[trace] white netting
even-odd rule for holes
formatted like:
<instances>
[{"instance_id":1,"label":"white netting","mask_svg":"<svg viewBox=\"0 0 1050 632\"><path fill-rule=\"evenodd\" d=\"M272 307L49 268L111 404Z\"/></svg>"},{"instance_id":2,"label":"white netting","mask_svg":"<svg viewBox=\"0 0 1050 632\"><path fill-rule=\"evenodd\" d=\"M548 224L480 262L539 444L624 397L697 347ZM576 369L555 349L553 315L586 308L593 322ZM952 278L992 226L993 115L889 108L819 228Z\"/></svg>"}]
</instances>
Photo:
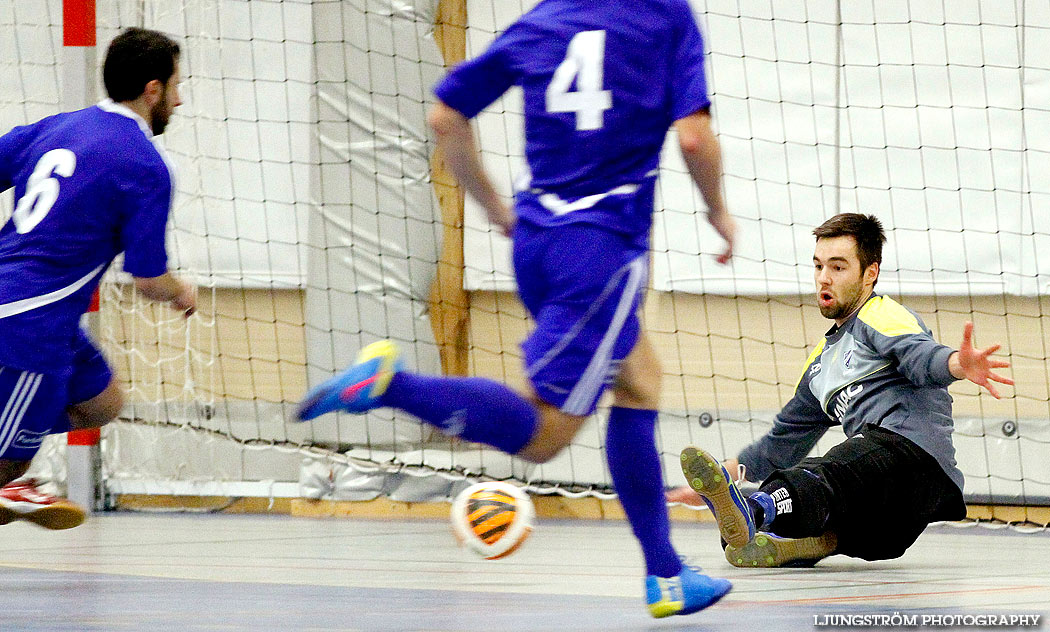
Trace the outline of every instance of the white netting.
<instances>
[{"instance_id":1,"label":"white netting","mask_svg":"<svg viewBox=\"0 0 1050 632\"><path fill-rule=\"evenodd\" d=\"M1046 93L1050 88L1050 65L1036 52L1050 35L1050 11L1024 3L814 2L792 4L696 1L692 5L706 37L715 122L725 161L725 189L730 210L739 218L743 237L731 269L713 262L722 244L704 220L702 202L671 142L667 142L661 168L653 242L653 288L645 314L666 371L660 433L669 479L678 478L674 457L679 447L692 442L728 457L768 429L772 415L791 395L804 358L829 325L815 310L812 288L812 228L839 211L861 211L879 214L890 234L878 288L920 312L943 343L958 346L964 321L973 320L982 342L1002 342L1018 384L1012 395L998 402L967 384L955 385L956 444L970 499L1025 503L1046 503L1050 489L1050 466L1039 455L1050 438L1047 390L1047 321L1043 299L1050 277L1045 251L1050 205L1047 185L1032 176L1048 162ZM520 332L521 309L509 295L489 292L510 290L509 245L468 200L466 235L466 284L475 291L474 350L486 372L521 380L517 356L485 335L484 318L493 330ZM513 90L478 118L481 151L502 192L508 195L522 159L520 91ZM536 1L516 3L469 2L468 55L480 52L494 36ZM597 422L584 430L567 459L589 454L599 463L602 436ZM820 453L842 438L836 431L817 446Z\"/></svg>"}]
</instances>

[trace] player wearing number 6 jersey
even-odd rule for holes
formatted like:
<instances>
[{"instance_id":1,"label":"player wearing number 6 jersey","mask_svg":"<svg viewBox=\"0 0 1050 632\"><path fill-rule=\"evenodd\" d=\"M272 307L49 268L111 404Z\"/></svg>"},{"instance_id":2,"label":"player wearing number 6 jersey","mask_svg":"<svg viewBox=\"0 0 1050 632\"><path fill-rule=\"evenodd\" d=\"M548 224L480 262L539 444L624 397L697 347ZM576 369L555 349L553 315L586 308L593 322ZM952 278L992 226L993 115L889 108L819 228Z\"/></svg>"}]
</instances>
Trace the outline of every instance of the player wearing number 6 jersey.
<instances>
[{"instance_id":1,"label":"player wearing number 6 jersey","mask_svg":"<svg viewBox=\"0 0 1050 632\"><path fill-rule=\"evenodd\" d=\"M101 426L116 418L124 399L103 357L78 324L103 274L116 255L124 251L124 270L134 277L137 290L150 299L166 302L189 316L196 308L195 288L168 273L165 230L173 194L172 175L162 150L154 144L154 135L162 133L175 107L179 105L179 46L163 33L132 28L114 39L107 52L102 75L109 99L93 107L49 117L0 136L0 192L14 187L15 212L0 231L0 486L0 525L20 518L54 529L74 527L84 520L84 511L69 501L43 494L31 480L20 480L45 435Z\"/></svg>"},{"instance_id":2,"label":"player wearing number 6 jersey","mask_svg":"<svg viewBox=\"0 0 1050 632\"><path fill-rule=\"evenodd\" d=\"M482 55L453 69L434 91L440 101L428 117L445 157L463 188L484 207L490 220L514 240L514 268L521 298L537 325L522 345L531 392L523 396L492 380L421 376L402 370L393 344L385 341L366 347L354 367L310 392L299 409L299 417L306 420L339 408L360 412L378 406L398 407L445 431L539 463L549 460L567 445L594 409L607 386L613 394L605 451L615 487L644 555L647 570L646 599L652 616L694 613L727 594L731 584L683 566L671 543L659 460L654 440L661 370L652 346L642 332L637 314L647 282L649 237L660 149L672 124L685 161L708 206L708 221L727 242L719 262L726 263L732 254L735 227L720 194L720 148L711 130L700 32L686 0L545 0L506 29ZM524 92L525 150L531 176L518 187L513 211L502 202L480 164L469 120L516 84Z\"/></svg>"}]
</instances>

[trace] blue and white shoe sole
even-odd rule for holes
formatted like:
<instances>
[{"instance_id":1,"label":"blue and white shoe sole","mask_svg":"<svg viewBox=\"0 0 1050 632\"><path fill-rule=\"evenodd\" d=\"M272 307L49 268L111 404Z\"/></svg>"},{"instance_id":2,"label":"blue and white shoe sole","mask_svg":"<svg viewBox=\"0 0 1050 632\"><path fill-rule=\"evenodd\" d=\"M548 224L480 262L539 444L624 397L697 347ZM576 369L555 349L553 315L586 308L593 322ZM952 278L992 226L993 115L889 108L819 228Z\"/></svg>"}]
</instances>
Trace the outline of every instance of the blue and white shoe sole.
<instances>
[{"instance_id":1,"label":"blue and white shoe sole","mask_svg":"<svg viewBox=\"0 0 1050 632\"><path fill-rule=\"evenodd\" d=\"M681 466L688 484L707 501L716 518L722 539L728 544L736 548L742 548L755 536L756 530L753 518L745 500L723 466L709 454L694 447L686 447L681 454Z\"/></svg>"}]
</instances>

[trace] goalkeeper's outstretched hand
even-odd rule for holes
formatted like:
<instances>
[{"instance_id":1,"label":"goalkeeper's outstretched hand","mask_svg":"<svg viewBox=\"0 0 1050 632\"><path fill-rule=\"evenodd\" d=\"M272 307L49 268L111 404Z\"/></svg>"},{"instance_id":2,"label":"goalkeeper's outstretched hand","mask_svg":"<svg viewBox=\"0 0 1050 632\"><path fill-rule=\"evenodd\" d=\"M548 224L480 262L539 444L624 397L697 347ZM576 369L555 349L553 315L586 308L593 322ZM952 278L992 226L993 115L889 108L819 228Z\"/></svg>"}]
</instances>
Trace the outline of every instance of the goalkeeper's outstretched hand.
<instances>
[{"instance_id":1,"label":"goalkeeper's outstretched hand","mask_svg":"<svg viewBox=\"0 0 1050 632\"><path fill-rule=\"evenodd\" d=\"M976 349L972 343L973 323L968 321L964 327L963 339L959 349L949 357L949 369L953 376L959 379L966 379L986 389L996 400L1002 396L991 382L1013 385L1013 380L995 373L993 369L1010 367L1010 363L990 357L1002 347L998 343L983 349Z\"/></svg>"}]
</instances>

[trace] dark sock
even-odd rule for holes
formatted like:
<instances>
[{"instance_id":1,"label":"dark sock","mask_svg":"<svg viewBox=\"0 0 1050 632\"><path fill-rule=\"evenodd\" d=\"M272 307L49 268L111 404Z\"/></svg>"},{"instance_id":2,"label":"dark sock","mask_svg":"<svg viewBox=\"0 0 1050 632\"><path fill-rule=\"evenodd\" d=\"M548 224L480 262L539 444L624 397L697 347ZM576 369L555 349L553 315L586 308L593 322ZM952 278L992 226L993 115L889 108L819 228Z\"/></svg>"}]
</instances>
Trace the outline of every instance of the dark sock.
<instances>
[{"instance_id":1,"label":"dark sock","mask_svg":"<svg viewBox=\"0 0 1050 632\"><path fill-rule=\"evenodd\" d=\"M670 526L660 462L654 436L657 411L613 407L610 412L607 432L606 453L611 475L622 506L643 553L648 574L660 577L673 577L681 572L682 564L670 541Z\"/></svg>"},{"instance_id":2,"label":"dark sock","mask_svg":"<svg viewBox=\"0 0 1050 632\"><path fill-rule=\"evenodd\" d=\"M757 529L763 529L769 526L776 517L777 513L775 502L769 494L761 491L757 491L750 495L746 501L751 510Z\"/></svg>"},{"instance_id":3,"label":"dark sock","mask_svg":"<svg viewBox=\"0 0 1050 632\"><path fill-rule=\"evenodd\" d=\"M380 400L382 405L396 408L409 413L446 434L493 446L508 454L516 454L529 443L538 426L538 415L532 404L503 384L489 379L419 375L406 372L397 372Z\"/></svg>"}]
</instances>

